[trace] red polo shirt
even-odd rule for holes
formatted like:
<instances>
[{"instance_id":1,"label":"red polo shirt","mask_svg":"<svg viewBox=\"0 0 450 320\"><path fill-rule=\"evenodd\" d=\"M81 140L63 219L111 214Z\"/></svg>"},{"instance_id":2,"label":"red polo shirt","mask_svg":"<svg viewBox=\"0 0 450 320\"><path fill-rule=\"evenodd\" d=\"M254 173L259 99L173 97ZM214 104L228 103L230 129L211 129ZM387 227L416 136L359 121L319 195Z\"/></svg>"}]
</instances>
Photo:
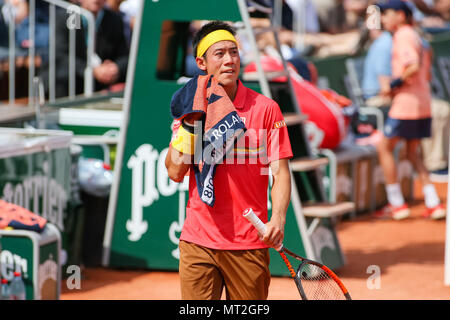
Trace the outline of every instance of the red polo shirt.
<instances>
[{"instance_id":1,"label":"red polo shirt","mask_svg":"<svg viewBox=\"0 0 450 320\"><path fill-rule=\"evenodd\" d=\"M234 149L234 154L227 156L225 162L216 166L216 172L214 177L215 193L215 203L213 207L209 207L200 199L193 170L191 170L189 182L189 199L186 210L186 217L180 239L213 249L231 250L258 249L267 247L259 238L256 229L241 215L246 208L251 207L263 222L267 222L268 218L267 208L268 198L268 168L271 161L292 157L292 153L286 125L279 107L276 102L246 87L239 81L236 97L233 102L237 112L244 122L247 129L246 135L240 139Z\"/></svg>"}]
</instances>

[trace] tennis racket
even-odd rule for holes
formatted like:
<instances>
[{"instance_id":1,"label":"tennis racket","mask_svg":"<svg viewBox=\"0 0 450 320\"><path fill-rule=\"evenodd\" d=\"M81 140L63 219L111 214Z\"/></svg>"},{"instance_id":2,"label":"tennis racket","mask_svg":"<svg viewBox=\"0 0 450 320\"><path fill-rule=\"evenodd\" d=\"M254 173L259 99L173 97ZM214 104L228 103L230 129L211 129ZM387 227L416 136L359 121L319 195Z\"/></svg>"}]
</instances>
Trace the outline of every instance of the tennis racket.
<instances>
[{"instance_id":1,"label":"tennis racket","mask_svg":"<svg viewBox=\"0 0 450 320\"><path fill-rule=\"evenodd\" d=\"M304 300L351 300L350 294L336 274L327 267L317 262L299 256L282 245L278 248L274 248L278 251L289 270L290 274L294 280L301 297ZM248 219L259 232L263 235L265 234L266 228L265 224L257 217L251 208L249 208L244 211L243 216ZM286 255L287 254L301 262L296 272Z\"/></svg>"}]
</instances>

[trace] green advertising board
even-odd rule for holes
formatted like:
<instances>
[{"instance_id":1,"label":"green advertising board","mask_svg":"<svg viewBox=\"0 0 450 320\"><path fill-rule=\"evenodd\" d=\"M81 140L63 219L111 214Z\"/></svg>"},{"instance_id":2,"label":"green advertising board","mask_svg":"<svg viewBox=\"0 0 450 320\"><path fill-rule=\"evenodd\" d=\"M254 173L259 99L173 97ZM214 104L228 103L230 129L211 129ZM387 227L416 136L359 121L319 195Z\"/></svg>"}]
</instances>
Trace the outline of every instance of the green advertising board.
<instances>
[{"instance_id":1,"label":"green advertising board","mask_svg":"<svg viewBox=\"0 0 450 320\"><path fill-rule=\"evenodd\" d=\"M9 237L5 232L0 230L2 235L1 242L2 250L0 254L1 278L7 279L9 282L13 279L15 271L20 272L26 288L26 299L28 300L33 299L34 294L33 279L34 279L33 266L35 259L33 252L33 244L31 239L23 237Z\"/></svg>"},{"instance_id":2,"label":"green advertising board","mask_svg":"<svg viewBox=\"0 0 450 320\"><path fill-rule=\"evenodd\" d=\"M183 183L175 183L168 178L165 161L171 136L170 125L172 121L169 105L173 93L183 85L176 81L182 74L178 72L177 65L183 65L183 53L186 48L177 30L188 30L190 20L212 20L241 21L241 16L237 2L215 0L205 1L197 0L187 1L141 1L142 6L133 35L124 101L124 121L121 127L119 142L117 148L115 171L115 180L112 187L105 232L103 266L171 270L178 270L179 254L178 243L185 217L185 210L188 198L188 181L186 177ZM306 231L307 223L301 213L301 203L296 193L288 209L285 236L286 245L306 257L324 259L323 253L330 248L334 253L330 255L326 254L324 261L332 268L343 266L343 259L334 229L326 222L318 227L316 241L311 241ZM276 252L271 250L272 257L270 267L273 275L289 275L288 271ZM172 48L181 47L172 54L166 50L168 46ZM326 236L319 232L325 229ZM169 70L173 65L176 70ZM269 216L271 212L269 204Z\"/></svg>"},{"instance_id":3,"label":"green advertising board","mask_svg":"<svg viewBox=\"0 0 450 320\"><path fill-rule=\"evenodd\" d=\"M450 102L450 32L449 32L438 35L437 34L431 43L430 41L434 56L432 73L433 71L433 77L431 82L433 95L438 98L444 99Z\"/></svg>"},{"instance_id":4,"label":"green advertising board","mask_svg":"<svg viewBox=\"0 0 450 320\"><path fill-rule=\"evenodd\" d=\"M71 238L73 230L69 230L73 219L69 211L71 193L71 169L72 165L70 149L70 143L72 136L71 132L64 131L5 128L0 128L0 139L3 143L0 153L0 198L5 201L16 204L29 210L34 213L43 217L58 228L62 235L64 252L63 263L71 259Z\"/></svg>"},{"instance_id":5,"label":"green advertising board","mask_svg":"<svg viewBox=\"0 0 450 320\"><path fill-rule=\"evenodd\" d=\"M26 300L56 300L60 298L61 280L60 253L61 247L61 236L59 230L52 224L48 223L42 233L38 233L33 231L19 230L0 230L0 247L2 248L0 254L0 277L6 279L10 282L14 276L14 272L20 272L25 285L26 293Z\"/></svg>"}]
</instances>

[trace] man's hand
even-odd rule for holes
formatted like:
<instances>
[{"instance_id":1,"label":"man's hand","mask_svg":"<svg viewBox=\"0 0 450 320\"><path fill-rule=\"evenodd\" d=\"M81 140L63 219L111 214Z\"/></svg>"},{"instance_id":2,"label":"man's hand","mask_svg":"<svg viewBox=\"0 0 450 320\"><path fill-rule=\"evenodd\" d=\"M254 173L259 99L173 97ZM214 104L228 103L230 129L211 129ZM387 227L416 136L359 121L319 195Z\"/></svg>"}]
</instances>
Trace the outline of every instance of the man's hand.
<instances>
[{"instance_id":1,"label":"man's hand","mask_svg":"<svg viewBox=\"0 0 450 320\"><path fill-rule=\"evenodd\" d=\"M105 60L102 64L95 68L94 69L94 76L96 80L102 83L107 84L113 84L118 80L119 76L119 70L118 65L114 62L110 60Z\"/></svg>"},{"instance_id":2,"label":"man's hand","mask_svg":"<svg viewBox=\"0 0 450 320\"><path fill-rule=\"evenodd\" d=\"M283 220L279 218L273 218L267 223L266 224L266 231L265 235L260 235L261 239L263 242L271 247L275 248L279 248L282 243L283 243L284 237L284 228L285 224L284 220Z\"/></svg>"},{"instance_id":3,"label":"man's hand","mask_svg":"<svg viewBox=\"0 0 450 320\"><path fill-rule=\"evenodd\" d=\"M201 112L196 112L191 114L190 114L185 117L184 120L187 123L191 125L194 125L195 123L195 121L197 121L201 119L203 115Z\"/></svg>"},{"instance_id":4,"label":"man's hand","mask_svg":"<svg viewBox=\"0 0 450 320\"><path fill-rule=\"evenodd\" d=\"M379 95L387 97L390 97L392 93L390 86L391 77L389 76L378 76L378 80L380 85L380 90Z\"/></svg>"},{"instance_id":5,"label":"man's hand","mask_svg":"<svg viewBox=\"0 0 450 320\"><path fill-rule=\"evenodd\" d=\"M193 161L193 155L181 153L170 145L165 161L165 165L167 169L169 178L176 182L182 182L185 176L190 168ZM196 112L187 116L182 120L188 125L195 125L195 122L202 117L202 113Z\"/></svg>"}]
</instances>

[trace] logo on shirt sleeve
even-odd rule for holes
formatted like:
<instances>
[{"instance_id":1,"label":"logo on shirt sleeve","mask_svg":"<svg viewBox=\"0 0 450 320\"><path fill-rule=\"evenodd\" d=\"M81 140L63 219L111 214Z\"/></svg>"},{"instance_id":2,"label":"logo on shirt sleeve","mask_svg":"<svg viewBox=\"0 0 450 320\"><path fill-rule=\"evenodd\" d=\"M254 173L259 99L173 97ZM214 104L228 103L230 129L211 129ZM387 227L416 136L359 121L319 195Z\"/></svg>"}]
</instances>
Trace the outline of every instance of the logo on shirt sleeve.
<instances>
[{"instance_id":1,"label":"logo on shirt sleeve","mask_svg":"<svg viewBox=\"0 0 450 320\"><path fill-rule=\"evenodd\" d=\"M284 120L280 120L282 121L278 121L274 123L273 128L275 129L279 129L283 127L286 127L286 124Z\"/></svg>"}]
</instances>

